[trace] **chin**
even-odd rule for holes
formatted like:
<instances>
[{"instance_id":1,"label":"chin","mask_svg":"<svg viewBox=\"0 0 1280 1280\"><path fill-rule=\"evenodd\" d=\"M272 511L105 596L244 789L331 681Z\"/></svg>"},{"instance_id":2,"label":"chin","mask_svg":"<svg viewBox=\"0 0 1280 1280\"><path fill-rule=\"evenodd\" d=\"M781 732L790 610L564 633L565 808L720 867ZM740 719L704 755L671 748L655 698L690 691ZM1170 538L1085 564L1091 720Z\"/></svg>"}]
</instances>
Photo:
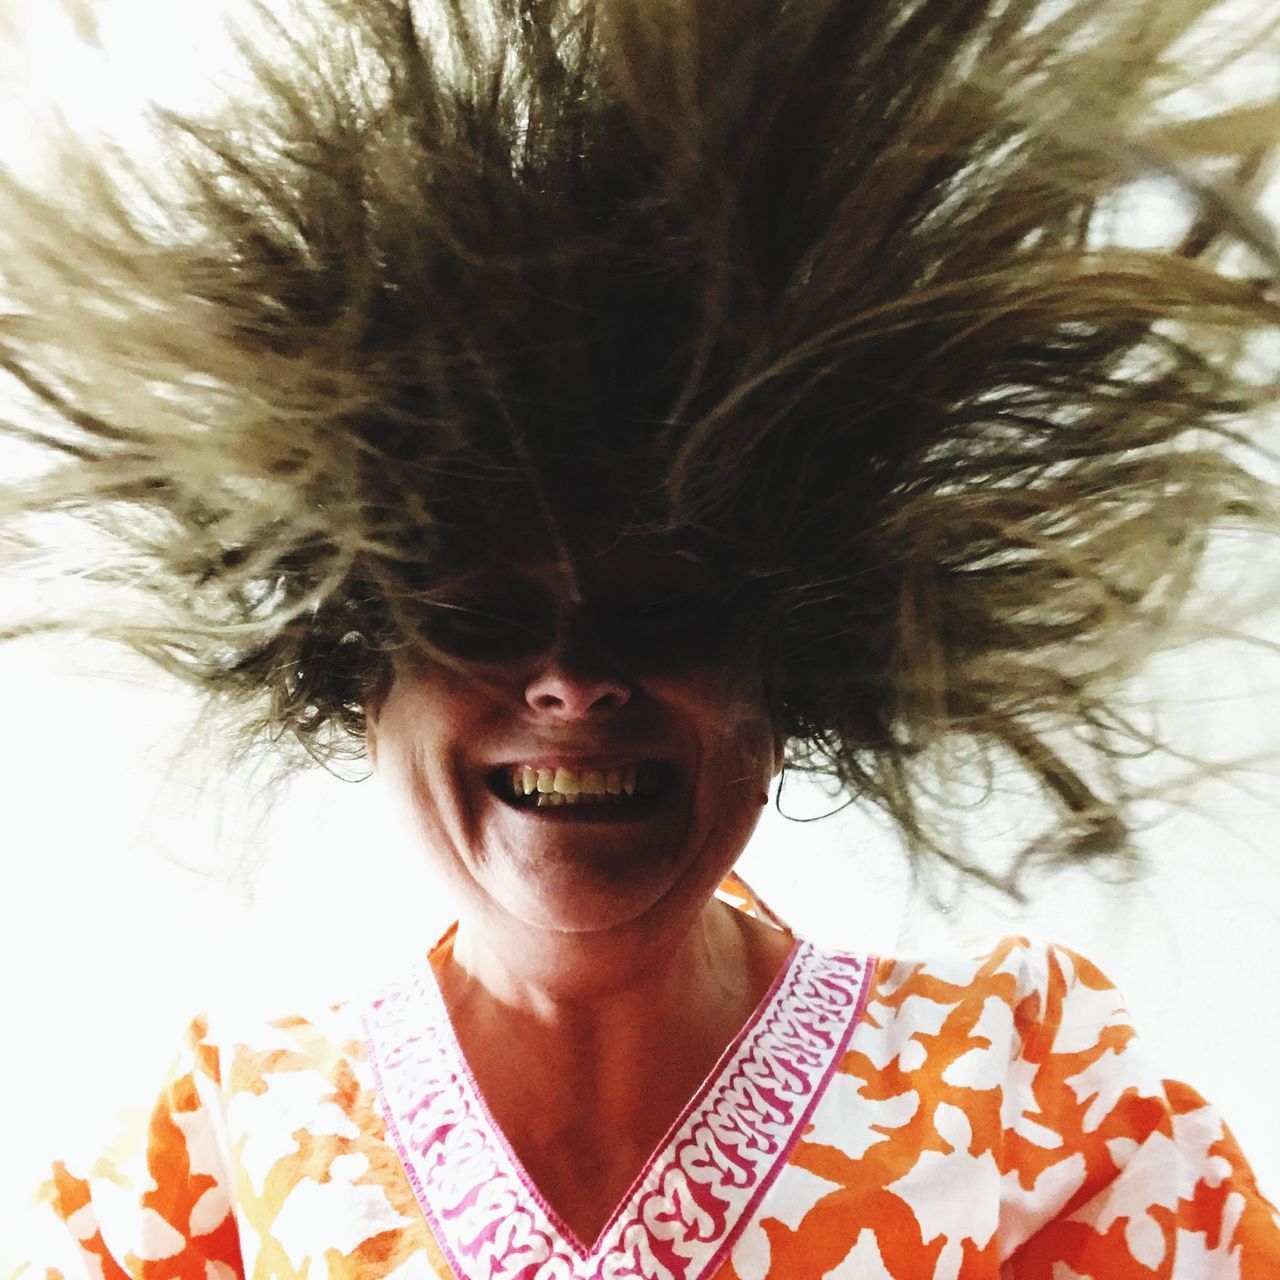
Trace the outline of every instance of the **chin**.
<instances>
[{"instance_id":1,"label":"chin","mask_svg":"<svg viewBox=\"0 0 1280 1280\"><path fill-rule=\"evenodd\" d=\"M759 817L759 808L737 804L712 806L676 792L663 797L665 802L619 819L605 813L597 820L590 809L567 814L557 808L550 815L515 809L503 802L485 805L484 819L473 833L472 847L480 857L463 857L474 868L474 885L493 907L530 927L564 933L585 934L635 930L637 939L692 926L739 855Z\"/></svg>"},{"instance_id":2,"label":"chin","mask_svg":"<svg viewBox=\"0 0 1280 1280\"><path fill-rule=\"evenodd\" d=\"M496 884L490 881L490 897L506 912L532 927L565 933L580 934L613 932L633 926L652 927L656 919L671 924L673 914L683 914L682 907L695 917L719 880L715 878L705 894L701 893L704 877L689 877L675 860L651 861L620 851L571 861L538 859L533 865L522 857Z\"/></svg>"}]
</instances>

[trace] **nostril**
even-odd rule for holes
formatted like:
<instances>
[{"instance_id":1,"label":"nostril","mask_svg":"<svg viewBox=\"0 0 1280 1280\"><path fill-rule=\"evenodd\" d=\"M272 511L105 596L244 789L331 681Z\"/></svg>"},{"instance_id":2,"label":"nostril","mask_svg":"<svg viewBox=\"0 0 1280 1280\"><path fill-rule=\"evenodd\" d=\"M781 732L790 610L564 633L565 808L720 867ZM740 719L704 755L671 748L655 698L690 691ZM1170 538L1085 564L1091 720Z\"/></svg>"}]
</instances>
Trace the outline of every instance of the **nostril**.
<instances>
[{"instance_id":1,"label":"nostril","mask_svg":"<svg viewBox=\"0 0 1280 1280\"><path fill-rule=\"evenodd\" d=\"M630 687L618 679L575 675L562 669L549 668L531 680L526 690L526 701L533 710L561 718L576 718L613 711L626 704L631 695Z\"/></svg>"}]
</instances>

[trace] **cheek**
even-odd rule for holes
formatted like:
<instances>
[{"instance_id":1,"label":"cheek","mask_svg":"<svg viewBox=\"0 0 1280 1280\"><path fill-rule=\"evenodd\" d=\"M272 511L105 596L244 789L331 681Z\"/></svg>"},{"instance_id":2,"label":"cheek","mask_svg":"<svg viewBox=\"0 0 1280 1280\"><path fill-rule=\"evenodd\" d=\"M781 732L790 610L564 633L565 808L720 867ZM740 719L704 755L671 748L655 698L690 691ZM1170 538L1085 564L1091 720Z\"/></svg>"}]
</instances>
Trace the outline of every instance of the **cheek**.
<instances>
[{"instance_id":1,"label":"cheek","mask_svg":"<svg viewBox=\"0 0 1280 1280\"><path fill-rule=\"evenodd\" d=\"M699 777L695 786L692 833L700 848L712 891L745 849L768 802L771 782L776 772L774 737L771 721L761 702L749 696L738 696L721 700L707 708L707 733L702 742Z\"/></svg>"},{"instance_id":2,"label":"cheek","mask_svg":"<svg viewBox=\"0 0 1280 1280\"><path fill-rule=\"evenodd\" d=\"M704 762L718 776L718 785L740 783L756 792L774 776L780 764L777 749L777 734L756 674L750 671L735 678L733 673L709 673L705 682L694 686L701 694L695 714L701 725Z\"/></svg>"},{"instance_id":3,"label":"cheek","mask_svg":"<svg viewBox=\"0 0 1280 1280\"><path fill-rule=\"evenodd\" d=\"M460 746L465 740L468 711L457 696L438 679L400 679L391 689L369 730L370 750L378 773L399 804L408 805L423 822L455 807L462 762Z\"/></svg>"},{"instance_id":4,"label":"cheek","mask_svg":"<svg viewBox=\"0 0 1280 1280\"><path fill-rule=\"evenodd\" d=\"M417 715L403 718L392 735L384 734L379 750L378 774L386 800L433 873L464 891L472 879L466 870L478 841L475 797L469 792L465 761L452 744L435 733L424 735ZM430 711L426 706L414 709L424 715Z\"/></svg>"}]
</instances>

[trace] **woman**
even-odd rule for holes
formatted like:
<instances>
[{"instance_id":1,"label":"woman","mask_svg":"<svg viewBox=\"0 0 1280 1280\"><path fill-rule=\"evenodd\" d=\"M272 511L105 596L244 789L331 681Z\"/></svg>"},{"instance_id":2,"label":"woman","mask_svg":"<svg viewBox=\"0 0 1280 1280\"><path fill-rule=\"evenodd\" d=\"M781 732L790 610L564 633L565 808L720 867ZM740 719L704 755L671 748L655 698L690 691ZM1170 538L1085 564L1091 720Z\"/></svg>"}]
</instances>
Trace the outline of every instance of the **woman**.
<instances>
[{"instance_id":1,"label":"woman","mask_svg":"<svg viewBox=\"0 0 1280 1280\"><path fill-rule=\"evenodd\" d=\"M221 122L167 121L177 163L159 176L77 158L77 205L6 187L5 366L37 406L24 430L64 459L12 508L86 514L100 541L78 550L96 624L210 691L244 740L289 735L321 762L364 752L401 800L423 852L457 889L461 919L417 967L373 996L247 1028L198 1018L135 1171L60 1167L46 1192L47 1274L620 1277L1269 1275L1280 1262L1280 1229L1228 1131L1196 1094L1145 1066L1115 990L1080 956L1011 939L987 955L912 962L820 951L791 937L739 887L717 898L785 760L818 771L897 818L910 851L996 875L938 837L922 799L930 773L1016 760L1060 807L1063 858L1123 850L1124 784L1107 766L1142 733L1114 716L1116 682L1167 635L1214 528L1274 525L1273 492L1229 451L1272 389L1241 356L1276 320L1275 243L1247 195L1269 154L1274 101L1203 111L1176 95L1235 50L1197 46L1202 5L790 4L495 3L490 9L329 0L258 28L243 44L257 75ZM1095 229L1138 178L1167 174L1183 218L1155 248ZM45 611L11 633L67 623Z\"/></svg>"}]
</instances>

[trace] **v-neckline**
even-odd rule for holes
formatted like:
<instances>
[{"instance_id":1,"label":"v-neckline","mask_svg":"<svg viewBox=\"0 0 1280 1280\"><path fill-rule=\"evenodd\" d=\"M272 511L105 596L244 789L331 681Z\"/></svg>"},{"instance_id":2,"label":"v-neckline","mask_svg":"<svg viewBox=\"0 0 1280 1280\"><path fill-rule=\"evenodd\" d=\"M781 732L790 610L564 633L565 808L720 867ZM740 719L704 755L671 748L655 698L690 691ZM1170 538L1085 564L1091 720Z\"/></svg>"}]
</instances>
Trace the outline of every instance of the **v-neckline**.
<instances>
[{"instance_id":1,"label":"v-neckline","mask_svg":"<svg viewBox=\"0 0 1280 1280\"><path fill-rule=\"evenodd\" d=\"M711 1276L784 1165L836 1067L865 1003L872 965L869 958L822 952L797 940L771 986L657 1145L592 1242L582 1241L541 1193L495 1121L460 1046L429 957L370 1005L365 1017L366 1045L389 1135L436 1240L460 1280L573 1276L577 1280L601 1280L606 1259L633 1256L680 1280Z\"/></svg>"},{"instance_id":2,"label":"v-neckline","mask_svg":"<svg viewBox=\"0 0 1280 1280\"><path fill-rule=\"evenodd\" d=\"M432 971L442 1024L442 1033L448 1037L454 1059L469 1085L472 1098L483 1116L488 1133L502 1146L522 1183L537 1200L575 1254L585 1258L595 1252L617 1216L625 1209L636 1190L667 1146L718 1079L727 1060L750 1034L773 1000L801 944L795 939L766 991L653 1148L591 1242L585 1241L545 1197L493 1114L463 1048L439 982L439 971L433 963ZM451 929L431 953L433 961L443 945L452 939Z\"/></svg>"}]
</instances>

